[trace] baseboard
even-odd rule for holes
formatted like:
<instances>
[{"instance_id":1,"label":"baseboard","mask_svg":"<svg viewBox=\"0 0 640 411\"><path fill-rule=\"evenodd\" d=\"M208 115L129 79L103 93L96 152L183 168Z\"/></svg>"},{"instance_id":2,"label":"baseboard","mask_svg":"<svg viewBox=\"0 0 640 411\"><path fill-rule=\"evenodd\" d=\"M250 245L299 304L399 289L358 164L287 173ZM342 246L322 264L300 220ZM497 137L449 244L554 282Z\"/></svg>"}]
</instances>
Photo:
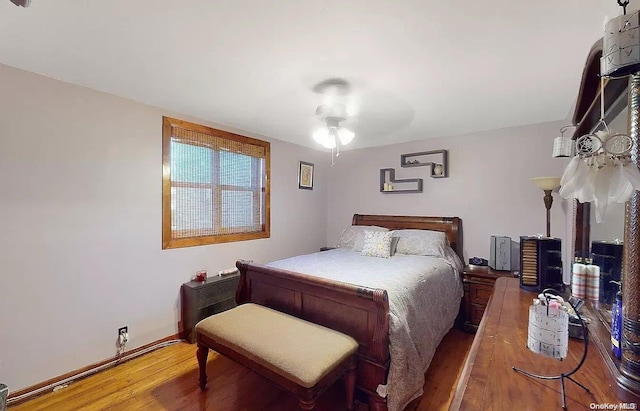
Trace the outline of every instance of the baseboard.
<instances>
[{"instance_id":1,"label":"baseboard","mask_svg":"<svg viewBox=\"0 0 640 411\"><path fill-rule=\"evenodd\" d=\"M65 374L60 375L45 381L23 389L10 393L7 400L11 400L12 398L26 396L18 401L11 402L13 405L32 399L37 396L50 392L50 390L46 390L41 392L36 392L44 387L57 384L59 382L68 379L86 372L103 366L108 363L118 359L116 356L104 360L70 372ZM126 352L119 358L120 363L128 361L128 358L139 352L149 348L155 345L174 340L179 339L179 334L174 334L174 335L163 338L142 346ZM34 395L27 395L33 391Z\"/></svg>"}]
</instances>

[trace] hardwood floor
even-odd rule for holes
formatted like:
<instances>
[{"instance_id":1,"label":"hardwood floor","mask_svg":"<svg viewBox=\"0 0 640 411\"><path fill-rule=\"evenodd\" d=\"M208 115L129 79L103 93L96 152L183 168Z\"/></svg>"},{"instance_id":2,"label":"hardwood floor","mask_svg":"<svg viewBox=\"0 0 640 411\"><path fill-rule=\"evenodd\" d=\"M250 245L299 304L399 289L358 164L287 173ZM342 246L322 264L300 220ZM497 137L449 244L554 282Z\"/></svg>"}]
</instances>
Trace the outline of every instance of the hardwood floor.
<instances>
[{"instance_id":1,"label":"hardwood floor","mask_svg":"<svg viewBox=\"0 0 640 411\"><path fill-rule=\"evenodd\" d=\"M106 410L110 411L159 410L264 411L297 410L296 399L256 374L226 358L210 351L208 366L209 383L207 393L201 393L197 385L198 369L195 353L196 345L179 343L145 355L79 381L59 390L11 407L9 411L60 410ZM445 336L437 351L426 376L424 395L407 406L406 411L447 410L474 336L454 329ZM344 405L344 390L342 384L337 383L321 396L317 411L333 411L347 409ZM366 411L367 407L362 405L357 411Z\"/></svg>"}]
</instances>

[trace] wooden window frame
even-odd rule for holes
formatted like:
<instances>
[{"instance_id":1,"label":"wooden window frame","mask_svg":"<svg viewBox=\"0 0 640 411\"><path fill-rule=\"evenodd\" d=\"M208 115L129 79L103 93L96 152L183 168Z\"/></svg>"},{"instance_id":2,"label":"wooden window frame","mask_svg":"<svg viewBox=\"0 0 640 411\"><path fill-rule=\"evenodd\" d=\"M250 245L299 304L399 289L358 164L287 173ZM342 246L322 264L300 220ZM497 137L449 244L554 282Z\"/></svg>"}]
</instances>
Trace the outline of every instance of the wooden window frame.
<instances>
[{"instance_id":1,"label":"wooden window frame","mask_svg":"<svg viewBox=\"0 0 640 411\"><path fill-rule=\"evenodd\" d=\"M270 143L268 142L181 120L163 116L163 143L162 147L163 169L162 202L162 249L168 249L241 241L265 238L270 238ZM265 183L263 189L265 201L264 206L264 221L261 231L253 232L197 236L173 238L172 233L171 196L171 146L172 126L232 141L263 147L265 151ZM208 184L206 183L192 183L197 185ZM251 178L260 178L255 175ZM232 190L233 187L226 187Z\"/></svg>"}]
</instances>

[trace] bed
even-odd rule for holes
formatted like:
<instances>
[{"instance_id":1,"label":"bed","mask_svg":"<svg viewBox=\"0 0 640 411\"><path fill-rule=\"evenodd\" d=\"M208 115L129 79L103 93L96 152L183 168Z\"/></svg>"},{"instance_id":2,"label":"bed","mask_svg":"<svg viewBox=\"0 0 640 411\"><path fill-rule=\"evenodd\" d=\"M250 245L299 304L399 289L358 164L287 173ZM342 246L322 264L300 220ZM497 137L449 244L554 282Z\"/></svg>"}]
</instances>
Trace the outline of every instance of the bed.
<instances>
[{"instance_id":1,"label":"bed","mask_svg":"<svg viewBox=\"0 0 640 411\"><path fill-rule=\"evenodd\" d=\"M419 340L429 345L424 353L399 350L397 335L402 335L398 327L404 320L398 320L397 310L407 298L399 298L398 289L408 277L393 276L395 283L385 288L379 280L367 281L367 273L373 269L373 263L364 264L356 274L358 253L338 249L282 260L263 265L245 261L236 262L240 272L240 282L236 295L237 304L252 302L264 305L328 327L352 336L359 342L357 396L367 402L371 411L402 410L407 402L421 394L423 375L439 342L452 325L459 308L462 295L461 272L451 264L438 262L432 257L423 265L437 267L428 270L449 273L440 275L454 278L438 291L433 284L423 278L407 280L406 287L414 293L411 298L421 298L410 310L411 321L425 322L434 319L440 322L434 330L429 329ZM445 232L451 249L462 259L462 221L456 217L431 217L364 215L355 214L352 221L353 226L379 226L390 230L413 229ZM434 298L428 297L434 292L440 295L450 295L446 303L438 300L438 314L429 315L426 308ZM402 377L402 366L419 368L419 376L399 384L397 380ZM367 256L384 270L387 263L391 267L407 255L385 260ZM324 260L335 260L331 269L318 262ZM414 266L423 262L416 258L409 258ZM350 279L356 279L353 284L344 274L351 269ZM411 375L409 368L405 374ZM396 391L404 387L404 392Z\"/></svg>"}]
</instances>

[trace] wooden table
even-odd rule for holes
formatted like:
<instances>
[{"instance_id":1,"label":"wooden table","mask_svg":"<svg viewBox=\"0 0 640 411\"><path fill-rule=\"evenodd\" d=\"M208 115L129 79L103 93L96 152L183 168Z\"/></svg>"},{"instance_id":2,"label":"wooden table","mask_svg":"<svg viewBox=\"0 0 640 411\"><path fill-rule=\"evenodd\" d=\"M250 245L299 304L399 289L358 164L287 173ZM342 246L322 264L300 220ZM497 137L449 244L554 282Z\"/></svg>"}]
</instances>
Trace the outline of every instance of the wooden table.
<instances>
[{"instance_id":1,"label":"wooden table","mask_svg":"<svg viewBox=\"0 0 640 411\"><path fill-rule=\"evenodd\" d=\"M545 375L555 375L572 370L578 364L583 352L583 341L574 339L569 340L569 354L565 360L559 361L533 353L526 348L528 323L528 310L536 294L519 289L518 278L497 278L494 290L473 343L454 396L450 410L561 410L560 380L544 380L528 377L512 370L513 366L534 373ZM566 399L569 410L589 410L591 404L617 404L631 401L640 407L640 398L626 396L623 400L616 395L618 390L615 381L611 379L598 349L591 343L584 365L571 377L591 389L589 394L569 380L565 381Z\"/></svg>"}]
</instances>

